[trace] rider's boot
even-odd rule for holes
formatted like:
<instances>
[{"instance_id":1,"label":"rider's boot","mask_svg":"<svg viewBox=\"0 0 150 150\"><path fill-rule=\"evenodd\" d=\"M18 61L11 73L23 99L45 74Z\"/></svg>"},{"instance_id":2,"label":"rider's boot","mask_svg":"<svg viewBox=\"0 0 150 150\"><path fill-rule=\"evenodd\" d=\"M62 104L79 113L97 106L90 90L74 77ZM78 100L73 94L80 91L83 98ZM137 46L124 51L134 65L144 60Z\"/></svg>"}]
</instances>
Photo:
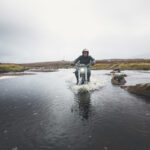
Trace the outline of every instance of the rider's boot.
<instances>
[{"instance_id":1,"label":"rider's boot","mask_svg":"<svg viewBox=\"0 0 150 150\"><path fill-rule=\"evenodd\" d=\"M90 77L87 78L88 82L90 82Z\"/></svg>"}]
</instances>

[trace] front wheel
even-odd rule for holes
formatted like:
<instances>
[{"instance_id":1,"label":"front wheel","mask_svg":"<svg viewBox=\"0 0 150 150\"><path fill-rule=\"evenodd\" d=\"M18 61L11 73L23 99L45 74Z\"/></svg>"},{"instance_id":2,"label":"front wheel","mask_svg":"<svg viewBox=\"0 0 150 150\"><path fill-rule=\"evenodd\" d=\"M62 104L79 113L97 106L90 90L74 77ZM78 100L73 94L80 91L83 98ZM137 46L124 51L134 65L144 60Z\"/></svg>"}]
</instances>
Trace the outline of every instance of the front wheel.
<instances>
[{"instance_id":1,"label":"front wheel","mask_svg":"<svg viewBox=\"0 0 150 150\"><path fill-rule=\"evenodd\" d=\"M81 84L85 84L85 76L82 76L81 79Z\"/></svg>"}]
</instances>

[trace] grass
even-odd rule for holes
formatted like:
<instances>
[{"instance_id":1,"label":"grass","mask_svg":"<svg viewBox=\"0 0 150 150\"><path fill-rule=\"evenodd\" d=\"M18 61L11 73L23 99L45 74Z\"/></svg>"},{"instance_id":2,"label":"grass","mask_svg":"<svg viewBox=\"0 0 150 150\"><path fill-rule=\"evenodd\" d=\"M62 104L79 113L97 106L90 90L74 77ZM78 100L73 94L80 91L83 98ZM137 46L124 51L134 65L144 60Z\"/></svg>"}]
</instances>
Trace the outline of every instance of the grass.
<instances>
[{"instance_id":1,"label":"grass","mask_svg":"<svg viewBox=\"0 0 150 150\"><path fill-rule=\"evenodd\" d=\"M20 72L30 68L41 67L54 69L65 68L72 68L69 62L56 62L52 63L53 62L49 63L41 63L25 64L6 64L0 63L0 73L15 72ZM112 70L116 68L119 68L121 70L150 70L150 62L131 62L127 61L123 62L108 62L104 61L106 62L98 62L93 66L89 67L93 70Z\"/></svg>"},{"instance_id":2,"label":"grass","mask_svg":"<svg viewBox=\"0 0 150 150\"><path fill-rule=\"evenodd\" d=\"M100 64L94 64L96 65L89 67L93 70L103 70L111 68L112 65L108 63L98 63Z\"/></svg>"},{"instance_id":3,"label":"grass","mask_svg":"<svg viewBox=\"0 0 150 150\"><path fill-rule=\"evenodd\" d=\"M12 64L0 64L0 73L14 72L21 72L26 70L27 68L28 67L20 66L22 65Z\"/></svg>"},{"instance_id":4,"label":"grass","mask_svg":"<svg viewBox=\"0 0 150 150\"><path fill-rule=\"evenodd\" d=\"M150 70L150 63L143 63L137 62L139 63L123 63L119 64L119 68L122 70Z\"/></svg>"},{"instance_id":5,"label":"grass","mask_svg":"<svg viewBox=\"0 0 150 150\"><path fill-rule=\"evenodd\" d=\"M148 62L149 63L143 62L123 62L117 63L119 62L114 63L107 62L103 63L97 63L93 66L89 67L93 70L112 70L116 68L119 68L121 70L150 70L150 63ZM64 64L58 63L60 64L54 64L56 65L50 64L46 66L43 67L47 68L51 68L55 69L64 68L68 69L69 68L73 68L68 64ZM42 67L42 64L38 66L38 67ZM31 68L34 66L30 67Z\"/></svg>"},{"instance_id":6,"label":"grass","mask_svg":"<svg viewBox=\"0 0 150 150\"><path fill-rule=\"evenodd\" d=\"M121 70L150 70L150 63L140 62L133 62L135 63L128 62L130 63L126 62L124 63L101 63L95 64L95 65L91 67L91 69L96 70L106 70L104 69L108 70L118 68Z\"/></svg>"}]
</instances>

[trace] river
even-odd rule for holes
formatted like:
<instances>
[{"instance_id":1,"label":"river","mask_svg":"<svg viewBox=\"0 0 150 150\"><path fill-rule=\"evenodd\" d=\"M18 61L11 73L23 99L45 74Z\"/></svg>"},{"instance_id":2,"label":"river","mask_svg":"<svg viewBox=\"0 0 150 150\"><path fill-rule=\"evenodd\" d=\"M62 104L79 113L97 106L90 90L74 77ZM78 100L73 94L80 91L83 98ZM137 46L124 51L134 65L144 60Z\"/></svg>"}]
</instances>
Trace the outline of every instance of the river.
<instances>
[{"instance_id":1,"label":"river","mask_svg":"<svg viewBox=\"0 0 150 150\"><path fill-rule=\"evenodd\" d=\"M35 75L30 75L14 77L0 78L0 150L150 150L150 100L142 97L131 94L117 86L112 85L110 81L111 77L105 74L111 71L92 71L91 83L87 86L81 87L76 86L74 77L73 70L62 69L57 72L43 73L38 73ZM150 82L150 71L124 71L128 76L126 77L127 83L126 85L133 85L139 83L145 83Z\"/></svg>"}]
</instances>

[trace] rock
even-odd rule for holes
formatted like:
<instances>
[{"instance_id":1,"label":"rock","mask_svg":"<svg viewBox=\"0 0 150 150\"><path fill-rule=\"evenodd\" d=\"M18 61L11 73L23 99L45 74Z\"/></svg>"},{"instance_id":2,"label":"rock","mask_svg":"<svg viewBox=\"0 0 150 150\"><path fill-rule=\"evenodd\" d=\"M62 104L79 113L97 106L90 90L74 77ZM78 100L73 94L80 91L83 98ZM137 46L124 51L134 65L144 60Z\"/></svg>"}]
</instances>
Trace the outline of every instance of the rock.
<instances>
[{"instance_id":1,"label":"rock","mask_svg":"<svg viewBox=\"0 0 150 150\"><path fill-rule=\"evenodd\" d=\"M114 71L109 72L112 74L113 74L117 73Z\"/></svg>"},{"instance_id":2,"label":"rock","mask_svg":"<svg viewBox=\"0 0 150 150\"><path fill-rule=\"evenodd\" d=\"M113 75L111 80L112 84L119 85L124 85L126 82L124 75Z\"/></svg>"},{"instance_id":3,"label":"rock","mask_svg":"<svg viewBox=\"0 0 150 150\"><path fill-rule=\"evenodd\" d=\"M129 92L139 95L143 96L150 97L150 83L147 83L143 84L137 84L133 86L122 86L120 87L128 91Z\"/></svg>"},{"instance_id":4,"label":"rock","mask_svg":"<svg viewBox=\"0 0 150 150\"><path fill-rule=\"evenodd\" d=\"M120 73L121 72L119 68L115 68L111 73Z\"/></svg>"}]
</instances>

